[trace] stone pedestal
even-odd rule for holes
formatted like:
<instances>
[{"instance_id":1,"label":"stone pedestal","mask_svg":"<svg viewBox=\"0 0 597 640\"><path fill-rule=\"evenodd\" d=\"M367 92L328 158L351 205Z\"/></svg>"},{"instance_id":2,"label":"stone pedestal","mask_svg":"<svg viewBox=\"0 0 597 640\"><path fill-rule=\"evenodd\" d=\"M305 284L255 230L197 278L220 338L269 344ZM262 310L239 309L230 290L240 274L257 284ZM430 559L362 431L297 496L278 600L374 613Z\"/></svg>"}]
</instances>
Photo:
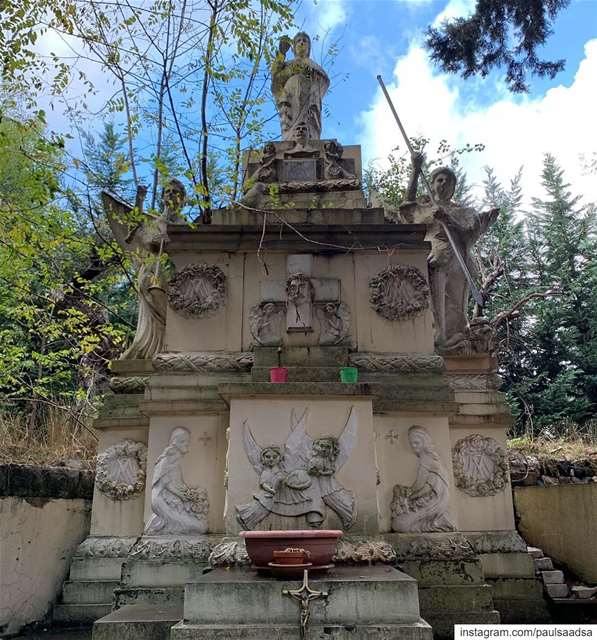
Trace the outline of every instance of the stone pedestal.
<instances>
[{"instance_id":1,"label":"stone pedestal","mask_svg":"<svg viewBox=\"0 0 597 640\"><path fill-rule=\"evenodd\" d=\"M320 637L323 632L328 638L381 640L385 639L432 640L431 627L420 618L416 581L401 572L389 567L336 568L320 577L309 576L311 589L328 593L328 598L311 600L310 637ZM171 628L171 640L210 640L224 637L228 640L275 638L281 640L298 640L300 611L296 601L282 594L283 590L293 590L301 588L301 580L279 580L259 576L249 570L214 570L185 588L184 621Z\"/></svg>"}]
</instances>

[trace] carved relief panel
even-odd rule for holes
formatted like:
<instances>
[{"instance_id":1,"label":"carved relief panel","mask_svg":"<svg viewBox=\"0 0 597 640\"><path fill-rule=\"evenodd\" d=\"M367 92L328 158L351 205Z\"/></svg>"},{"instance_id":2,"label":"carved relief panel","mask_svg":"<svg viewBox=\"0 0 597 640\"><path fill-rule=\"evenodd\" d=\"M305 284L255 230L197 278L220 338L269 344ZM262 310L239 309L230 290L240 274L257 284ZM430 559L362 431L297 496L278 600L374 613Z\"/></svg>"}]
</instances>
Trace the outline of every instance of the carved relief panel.
<instances>
[{"instance_id":1,"label":"carved relief panel","mask_svg":"<svg viewBox=\"0 0 597 640\"><path fill-rule=\"evenodd\" d=\"M383 270L369 281L369 299L371 307L380 315L389 320L405 320L417 315L429 308L429 289L425 277L415 266L396 264Z\"/></svg>"},{"instance_id":2,"label":"carved relief panel","mask_svg":"<svg viewBox=\"0 0 597 640\"><path fill-rule=\"evenodd\" d=\"M275 445L260 446L256 441L246 420L242 425L244 451L259 478L259 487L249 503L236 506L237 520L245 530L253 529L270 514L293 517L304 516L311 527L318 528L324 523L327 508L333 510L339 517L345 529L350 529L357 514L354 494L340 485L335 476L348 459L356 443L357 431L356 411L351 407L345 427L339 437L329 436L314 439L306 432L307 410L297 419L293 409L291 413L290 433L283 446Z\"/></svg>"},{"instance_id":3,"label":"carved relief panel","mask_svg":"<svg viewBox=\"0 0 597 640\"><path fill-rule=\"evenodd\" d=\"M213 315L222 309L226 303L227 290L226 283L226 276L218 266L206 264L192 264L178 271L171 279L168 286L168 298L170 307L182 316L192 318L204 318Z\"/></svg>"},{"instance_id":4,"label":"carved relief panel","mask_svg":"<svg viewBox=\"0 0 597 640\"><path fill-rule=\"evenodd\" d=\"M508 465L505 451L495 439L478 434L472 434L457 441L452 451L453 467L456 486L469 495L475 497L483 497L492 496L504 490L508 483Z\"/></svg>"},{"instance_id":5,"label":"carved relief panel","mask_svg":"<svg viewBox=\"0 0 597 640\"><path fill-rule=\"evenodd\" d=\"M145 490L147 449L145 444L128 439L109 447L97 456L95 484L98 490L109 498L116 501L127 500L141 495Z\"/></svg>"}]
</instances>

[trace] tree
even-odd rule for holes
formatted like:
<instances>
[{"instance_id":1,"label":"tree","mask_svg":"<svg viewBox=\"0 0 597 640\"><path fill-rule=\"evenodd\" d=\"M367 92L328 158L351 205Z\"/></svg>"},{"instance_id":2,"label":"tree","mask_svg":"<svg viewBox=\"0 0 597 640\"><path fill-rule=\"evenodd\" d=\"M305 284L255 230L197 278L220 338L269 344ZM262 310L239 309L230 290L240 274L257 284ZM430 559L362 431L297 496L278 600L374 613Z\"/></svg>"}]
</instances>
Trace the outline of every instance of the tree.
<instances>
[{"instance_id":1,"label":"tree","mask_svg":"<svg viewBox=\"0 0 597 640\"><path fill-rule=\"evenodd\" d=\"M484 77L494 68L505 67L507 83L513 92L528 92L528 76L532 74L552 78L564 68L564 60L549 61L540 59L537 52L553 31L552 26L557 14L569 4L570 0L477 0L474 13L468 18L460 17L443 23L439 28L429 27L426 33L426 45L430 51L432 60L448 73L459 73L465 78L478 74Z\"/></svg>"}]
</instances>

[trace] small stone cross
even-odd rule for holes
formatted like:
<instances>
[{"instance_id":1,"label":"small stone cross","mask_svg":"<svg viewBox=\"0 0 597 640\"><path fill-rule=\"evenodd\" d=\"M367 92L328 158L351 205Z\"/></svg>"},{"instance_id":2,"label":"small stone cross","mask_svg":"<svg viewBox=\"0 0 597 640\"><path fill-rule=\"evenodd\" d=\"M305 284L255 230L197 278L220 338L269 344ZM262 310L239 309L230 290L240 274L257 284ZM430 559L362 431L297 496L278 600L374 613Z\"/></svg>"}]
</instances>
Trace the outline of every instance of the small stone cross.
<instances>
[{"instance_id":1,"label":"small stone cross","mask_svg":"<svg viewBox=\"0 0 597 640\"><path fill-rule=\"evenodd\" d=\"M399 439L399 435L394 428L386 434L385 439L392 445L396 443Z\"/></svg>"},{"instance_id":2,"label":"small stone cross","mask_svg":"<svg viewBox=\"0 0 597 640\"><path fill-rule=\"evenodd\" d=\"M212 439L213 438L206 433L208 432L204 432L203 436L199 437L199 441L203 442L203 445L206 446Z\"/></svg>"},{"instance_id":3,"label":"small stone cross","mask_svg":"<svg viewBox=\"0 0 597 640\"><path fill-rule=\"evenodd\" d=\"M313 303L324 302L334 302L340 300L340 281L336 279L311 277L313 258L312 254L295 254L287 256L287 271L288 277L286 281L261 281L261 302L282 302L286 304L286 329L288 333L297 332L312 332Z\"/></svg>"}]
</instances>

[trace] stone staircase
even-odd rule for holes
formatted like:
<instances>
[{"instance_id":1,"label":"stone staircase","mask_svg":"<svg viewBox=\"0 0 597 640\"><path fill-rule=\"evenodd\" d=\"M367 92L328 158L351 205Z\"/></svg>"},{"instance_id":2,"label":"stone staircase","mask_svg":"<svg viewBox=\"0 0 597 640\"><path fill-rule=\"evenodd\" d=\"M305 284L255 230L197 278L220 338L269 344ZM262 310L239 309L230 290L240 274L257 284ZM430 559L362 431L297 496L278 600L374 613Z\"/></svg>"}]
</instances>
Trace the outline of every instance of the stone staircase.
<instances>
[{"instance_id":1,"label":"stone staircase","mask_svg":"<svg viewBox=\"0 0 597 640\"><path fill-rule=\"evenodd\" d=\"M68 577L63 586L62 594L54 607L53 616L53 621L66 625L87 624L92 623L110 613L113 608L114 592L120 585L122 565L125 559L122 554L118 557L111 556L93 555L89 553L89 544L86 542L81 545L72 559Z\"/></svg>"},{"instance_id":2,"label":"stone staircase","mask_svg":"<svg viewBox=\"0 0 597 640\"><path fill-rule=\"evenodd\" d=\"M533 559L536 575L540 578L543 583L545 594L552 599L560 599L570 597L570 591L568 585L565 581L563 571L555 569L551 558L545 555L541 549L534 547L528 547L528 552Z\"/></svg>"}]
</instances>

